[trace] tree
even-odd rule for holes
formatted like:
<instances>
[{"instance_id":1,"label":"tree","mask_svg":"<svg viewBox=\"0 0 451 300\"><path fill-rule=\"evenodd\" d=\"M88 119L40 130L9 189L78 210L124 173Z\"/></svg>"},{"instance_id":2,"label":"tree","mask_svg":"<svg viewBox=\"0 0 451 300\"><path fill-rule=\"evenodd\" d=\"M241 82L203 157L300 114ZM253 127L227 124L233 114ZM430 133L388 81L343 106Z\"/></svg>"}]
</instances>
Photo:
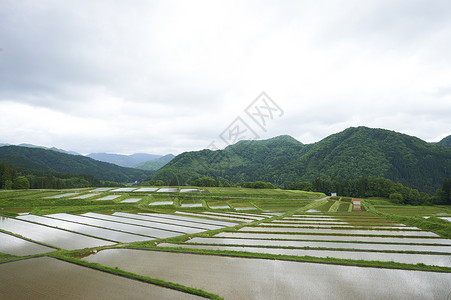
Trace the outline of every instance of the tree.
<instances>
[{"instance_id":1,"label":"tree","mask_svg":"<svg viewBox=\"0 0 451 300\"><path fill-rule=\"evenodd\" d=\"M205 187L215 187L219 186L219 182L216 180L212 178L205 176L200 178L199 178L191 182L190 184L194 186Z\"/></svg>"},{"instance_id":2,"label":"tree","mask_svg":"<svg viewBox=\"0 0 451 300\"><path fill-rule=\"evenodd\" d=\"M0 180L2 188L7 189L11 189L13 184L13 181L16 176L17 170L16 172L16 168L13 165L7 164L2 163L2 165L0 168L1 173L0 174Z\"/></svg>"},{"instance_id":3,"label":"tree","mask_svg":"<svg viewBox=\"0 0 451 300\"><path fill-rule=\"evenodd\" d=\"M393 202L397 204L399 204L403 203L403 197L401 193L392 193L389 195L389 199Z\"/></svg>"},{"instance_id":4,"label":"tree","mask_svg":"<svg viewBox=\"0 0 451 300\"><path fill-rule=\"evenodd\" d=\"M451 204L451 178L448 178L443 181L443 183L442 188L440 194L440 201L444 204Z\"/></svg>"},{"instance_id":5,"label":"tree","mask_svg":"<svg viewBox=\"0 0 451 300\"><path fill-rule=\"evenodd\" d=\"M313 187L312 183L308 182L293 182L289 184L287 188L291 190L296 190L309 191L313 191Z\"/></svg>"},{"instance_id":6,"label":"tree","mask_svg":"<svg viewBox=\"0 0 451 300\"><path fill-rule=\"evenodd\" d=\"M13 189L29 189L30 187L30 183L28 179L24 176L19 176L15 178L13 182Z\"/></svg>"}]
</instances>

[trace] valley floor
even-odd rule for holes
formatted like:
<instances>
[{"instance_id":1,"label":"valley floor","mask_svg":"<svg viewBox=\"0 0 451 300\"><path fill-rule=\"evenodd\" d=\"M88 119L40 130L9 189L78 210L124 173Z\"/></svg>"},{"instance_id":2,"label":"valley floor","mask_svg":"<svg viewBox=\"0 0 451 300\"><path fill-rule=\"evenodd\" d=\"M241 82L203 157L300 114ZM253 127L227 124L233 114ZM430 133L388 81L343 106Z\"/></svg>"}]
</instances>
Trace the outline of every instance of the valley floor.
<instances>
[{"instance_id":1,"label":"valley floor","mask_svg":"<svg viewBox=\"0 0 451 300\"><path fill-rule=\"evenodd\" d=\"M276 299L323 298L346 299L390 298L403 299L446 298L450 296L451 269L451 239L447 234L450 225L451 207L437 206L427 208L396 206L383 199L368 199L361 202L339 197L329 198L323 194L298 191L260 190L229 188L145 188L104 189L0 191L0 280L8 284L0 292L0 298L58 299L63 298L146 298L171 299L197 297L236 299Z\"/></svg>"}]
</instances>

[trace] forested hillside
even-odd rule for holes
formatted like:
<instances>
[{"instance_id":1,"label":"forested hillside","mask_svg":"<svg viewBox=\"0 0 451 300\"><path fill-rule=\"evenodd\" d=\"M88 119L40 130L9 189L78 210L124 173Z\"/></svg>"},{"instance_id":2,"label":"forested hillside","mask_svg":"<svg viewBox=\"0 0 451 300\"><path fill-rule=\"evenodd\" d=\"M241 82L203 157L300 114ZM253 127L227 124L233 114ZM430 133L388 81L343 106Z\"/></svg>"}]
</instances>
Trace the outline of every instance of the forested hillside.
<instances>
[{"instance_id":1,"label":"forested hillside","mask_svg":"<svg viewBox=\"0 0 451 300\"><path fill-rule=\"evenodd\" d=\"M182 153L161 169L151 176L150 181L159 179L165 181L175 180L180 183L188 182L203 176L208 176L223 181L239 182L263 180L281 187L286 186L293 182L304 181L311 181L318 177L325 178L357 178L370 176L387 178L413 188L423 191L433 193L440 187L444 179L451 177L451 149L427 143L421 139L392 131L381 129L375 129L364 127L350 128L330 136L314 144L305 145L287 135L261 141L242 141L223 150L214 151L206 150Z\"/></svg>"},{"instance_id":2,"label":"forested hillside","mask_svg":"<svg viewBox=\"0 0 451 300\"><path fill-rule=\"evenodd\" d=\"M441 140L441 141L435 144L445 146L447 147L451 147L451 135L450 135L446 137Z\"/></svg>"},{"instance_id":3,"label":"forested hillside","mask_svg":"<svg viewBox=\"0 0 451 300\"><path fill-rule=\"evenodd\" d=\"M31 148L16 146L5 146L0 148L0 161L10 164L19 168L48 172L55 172L71 174L83 174L90 175L100 180L104 180L120 182L129 182L140 181L146 178L149 173L142 170L121 167L110 163L101 162L84 156L67 154L39 148Z\"/></svg>"},{"instance_id":4,"label":"forested hillside","mask_svg":"<svg viewBox=\"0 0 451 300\"><path fill-rule=\"evenodd\" d=\"M150 171L155 171L161 168L169 162L175 157L173 154L169 154L152 160L141 163L134 166L133 167L138 169Z\"/></svg>"}]
</instances>

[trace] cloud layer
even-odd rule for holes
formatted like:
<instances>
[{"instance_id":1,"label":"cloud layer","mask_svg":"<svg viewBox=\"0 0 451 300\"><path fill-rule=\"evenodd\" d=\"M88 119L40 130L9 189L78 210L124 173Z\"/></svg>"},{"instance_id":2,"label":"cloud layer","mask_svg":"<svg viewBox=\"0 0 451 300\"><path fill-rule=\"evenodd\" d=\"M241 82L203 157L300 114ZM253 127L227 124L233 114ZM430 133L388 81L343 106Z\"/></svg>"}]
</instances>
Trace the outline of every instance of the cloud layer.
<instances>
[{"instance_id":1,"label":"cloud layer","mask_svg":"<svg viewBox=\"0 0 451 300\"><path fill-rule=\"evenodd\" d=\"M24 142L73 150L83 153L104 151L122 153L146 152L164 154L200 149L219 139L219 135L238 116L256 127L243 111L263 90L285 111L283 117L270 121L265 131L255 127L262 138L288 133L306 144L348 127L361 125L390 129L417 136L427 141L436 141L451 133L451 58L449 54L451 47L451 4L447 1L280 1L276 3L268 1L63 1L3 1L0 5L0 142L16 144Z\"/></svg>"}]
</instances>

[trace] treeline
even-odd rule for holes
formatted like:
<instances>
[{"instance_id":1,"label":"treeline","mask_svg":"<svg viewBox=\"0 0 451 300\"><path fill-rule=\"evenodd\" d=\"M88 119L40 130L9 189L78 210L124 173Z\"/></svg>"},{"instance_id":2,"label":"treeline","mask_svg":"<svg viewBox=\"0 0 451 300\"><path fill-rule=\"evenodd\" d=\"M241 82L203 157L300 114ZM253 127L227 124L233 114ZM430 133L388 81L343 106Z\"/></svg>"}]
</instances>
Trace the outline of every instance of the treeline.
<instances>
[{"instance_id":1,"label":"treeline","mask_svg":"<svg viewBox=\"0 0 451 300\"><path fill-rule=\"evenodd\" d=\"M316 178L311 182L294 182L286 186L287 189L294 189L318 192L322 192L327 194L336 193L341 196L365 198L372 197L380 197L389 198L394 202L401 204L421 205L442 204L451 204L451 179L445 179L442 188L438 190L435 195L432 195L407 187L400 183L396 183L389 179L377 177L361 177L357 179L348 178L348 179L339 178L329 179Z\"/></svg>"},{"instance_id":2,"label":"treeline","mask_svg":"<svg viewBox=\"0 0 451 300\"><path fill-rule=\"evenodd\" d=\"M30 170L18 168L13 165L2 162L0 162L0 189L61 189L72 188L95 187L100 187L107 186L111 187L118 186L124 186L116 182L99 180L92 176L83 174L78 175Z\"/></svg>"},{"instance_id":3,"label":"treeline","mask_svg":"<svg viewBox=\"0 0 451 300\"><path fill-rule=\"evenodd\" d=\"M187 185L201 187L238 187L260 189L275 189L274 185L270 183L261 181L251 182L246 182L232 183L228 181L222 181L206 176L202 176L204 177L199 178L188 183ZM181 184L172 180L163 181L161 180L157 180L155 181L147 181L142 183L142 185L157 186L161 186L165 185L170 186L176 186Z\"/></svg>"}]
</instances>

